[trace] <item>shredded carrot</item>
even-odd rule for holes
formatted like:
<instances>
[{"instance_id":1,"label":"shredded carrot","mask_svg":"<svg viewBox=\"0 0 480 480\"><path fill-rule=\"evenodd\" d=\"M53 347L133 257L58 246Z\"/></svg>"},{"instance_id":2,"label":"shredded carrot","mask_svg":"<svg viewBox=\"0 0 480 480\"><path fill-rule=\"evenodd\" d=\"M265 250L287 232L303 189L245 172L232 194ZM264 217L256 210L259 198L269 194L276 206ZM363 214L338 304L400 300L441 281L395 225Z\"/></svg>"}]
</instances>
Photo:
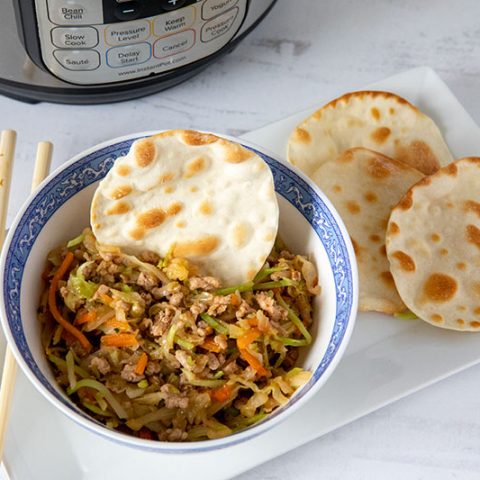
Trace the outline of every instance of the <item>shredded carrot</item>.
<instances>
[{"instance_id":1,"label":"shredded carrot","mask_svg":"<svg viewBox=\"0 0 480 480\"><path fill-rule=\"evenodd\" d=\"M79 325L95 321L97 318L97 312L94 310L90 311L86 310L76 317L76 323Z\"/></svg>"},{"instance_id":2,"label":"shredded carrot","mask_svg":"<svg viewBox=\"0 0 480 480\"><path fill-rule=\"evenodd\" d=\"M221 403L228 401L231 397L233 392L232 388L228 385L224 385L218 389L212 390L209 392L211 399L216 402Z\"/></svg>"},{"instance_id":3,"label":"shredded carrot","mask_svg":"<svg viewBox=\"0 0 480 480\"><path fill-rule=\"evenodd\" d=\"M241 302L237 294L232 294L230 302L232 306L239 306Z\"/></svg>"},{"instance_id":4,"label":"shredded carrot","mask_svg":"<svg viewBox=\"0 0 480 480\"><path fill-rule=\"evenodd\" d=\"M260 375L263 376L269 376L269 373L265 368L254 355L253 355L246 349L240 349L239 348L241 357Z\"/></svg>"},{"instance_id":5,"label":"shredded carrot","mask_svg":"<svg viewBox=\"0 0 480 480\"><path fill-rule=\"evenodd\" d=\"M255 315L254 317L248 318L247 321L251 326L258 326L258 319Z\"/></svg>"},{"instance_id":6,"label":"shredded carrot","mask_svg":"<svg viewBox=\"0 0 480 480\"><path fill-rule=\"evenodd\" d=\"M69 332L67 330L63 329L61 336L69 346L73 344L77 339L76 337Z\"/></svg>"},{"instance_id":7,"label":"shredded carrot","mask_svg":"<svg viewBox=\"0 0 480 480\"><path fill-rule=\"evenodd\" d=\"M138 343L135 334L122 333L120 334L109 334L101 336L101 341L102 345L108 346L123 347L129 347L136 346Z\"/></svg>"},{"instance_id":8,"label":"shredded carrot","mask_svg":"<svg viewBox=\"0 0 480 480\"><path fill-rule=\"evenodd\" d=\"M99 296L103 303L104 303L107 305L111 305L113 302L113 298L106 294L102 293Z\"/></svg>"},{"instance_id":9,"label":"shredded carrot","mask_svg":"<svg viewBox=\"0 0 480 480\"><path fill-rule=\"evenodd\" d=\"M76 338L85 350L90 350L92 346L91 344L84 334L63 317L57 307L56 300L56 291L57 291L59 282L68 270L74 259L74 254L68 251L60 266L53 278L50 285L48 295L48 303L50 311L57 322L66 330L76 337Z\"/></svg>"},{"instance_id":10,"label":"shredded carrot","mask_svg":"<svg viewBox=\"0 0 480 480\"><path fill-rule=\"evenodd\" d=\"M251 329L250 329L236 340L239 350L245 349L252 343L261 335L260 331L254 328L253 328Z\"/></svg>"},{"instance_id":11,"label":"shredded carrot","mask_svg":"<svg viewBox=\"0 0 480 480\"><path fill-rule=\"evenodd\" d=\"M212 338L208 338L199 346L211 352L215 353L219 353L222 351L221 347L214 342Z\"/></svg>"},{"instance_id":12,"label":"shredded carrot","mask_svg":"<svg viewBox=\"0 0 480 480\"><path fill-rule=\"evenodd\" d=\"M103 325L108 328L116 328L123 331L131 331L130 325L126 321L122 321L111 319L113 320L107 320Z\"/></svg>"},{"instance_id":13,"label":"shredded carrot","mask_svg":"<svg viewBox=\"0 0 480 480\"><path fill-rule=\"evenodd\" d=\"M148 355L144 352L143 351L136 365L134 370L135 374L139 375L143 375L144 372L148 362Z\"/></svg>"}]
</instances>

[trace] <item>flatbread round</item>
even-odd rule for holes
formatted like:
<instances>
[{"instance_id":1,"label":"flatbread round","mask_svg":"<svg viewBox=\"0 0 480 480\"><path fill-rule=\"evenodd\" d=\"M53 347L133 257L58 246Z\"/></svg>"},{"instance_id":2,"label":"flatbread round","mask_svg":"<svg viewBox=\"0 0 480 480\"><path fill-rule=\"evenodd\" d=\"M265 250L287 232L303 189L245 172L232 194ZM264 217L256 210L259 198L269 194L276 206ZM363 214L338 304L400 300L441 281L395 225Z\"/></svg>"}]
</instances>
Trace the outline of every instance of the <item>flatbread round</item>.
<instances>
[{"instance_id":1,"label":"flatbread round","mask_svg":"<svg viewBox=\"0 0 480 480\"><path fill-rule=\"evenodd\" d=\"M322 164L337 157L340 152L352 147L365 147L376 151L396 160L406 163L426 174L434 173L439 168L454 160L438 128L432 120L404 99L394 94L385 92L361 91L346 94L322 107L297 127L291 134L288 145L288 160L310 176Z\"/></svg>"},{"instance_id":2,"label":"flatbread round","mask_svg":"<svg viewBox=\"0 0 480 480\"><path fill-rule=\"evenodd\" d=\"M127 156L118 159L98 187L91 206L91 222L94 233L101 244L118 246L128 253L137 254L148 249L164 256L173 248L173 256L190 258L202 268L203 272L220 278L225 286L250 281L261 267L272 249L277 233L279 212L272 174L265 162L256 154L240 145L212 135L188 130L174 130L136 141Z\"/></svg>"},{"instance_id":3,"label":"flatbread round","mask_svg":"<svg viewBox=\"0 0 480 480\"><path fill-rule=\"evenodd\" d=\"M480 331L480 158L465 158L455 162L413 186L394 209L390 217L387 236L387 253L395 283L403 301L418 317L436 326L456 330Z\"/></svg>"},{"instance_id":4,"label":"flatbread round","mask_svg":"<svg viewBox=\"0 0 480 480\"><path fill-rule=\"evenodd\" d=\"M351 237L356 254L359 273L359 309L363 311L377 311L391 314L402 311L405 307L396 290L390 271L385 249L385 241L386 227L391 210L410 187L424 177L422 173L405 164L388 158L378 153L362 148L354 148L344 152L335 159L320 166L313 175L313 179L327 195L340 214Z\"/></svg>"}]
</instances>

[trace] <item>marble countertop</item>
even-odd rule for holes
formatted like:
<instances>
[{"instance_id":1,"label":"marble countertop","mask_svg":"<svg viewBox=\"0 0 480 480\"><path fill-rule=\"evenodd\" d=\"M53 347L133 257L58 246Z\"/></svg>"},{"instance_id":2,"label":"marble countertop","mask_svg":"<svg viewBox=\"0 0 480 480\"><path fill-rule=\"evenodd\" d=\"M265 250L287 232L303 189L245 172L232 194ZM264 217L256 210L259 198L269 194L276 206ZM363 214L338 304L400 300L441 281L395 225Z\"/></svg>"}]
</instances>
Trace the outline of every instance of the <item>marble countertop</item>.
<instances>
[{"instance_id":1,"label":"marble countertop","mask_svg":"<svg viewBox=\"0 0 480 480\"><path fill-rule=\"evenodd\" d=\"M335 96L407 69L422 65L432 66L446 82L476 121L480 123L480 27L478 23L480 4L477 0L460 0L454 3L448 0L375 0L297 1L279 0L270 15L238 48L189 82L147 98L119 104L96 106L29 105L0 97L0 129L12 128L18 131L19 139L9 215L10 221L28 194L32 166L36 142L47 139L55 143L54 167L86 148L107 139L136 131L170 128L195 128L236 135L252 130L316 103L316 99ZM479 365L374 413L251 471L238 478L243 480L358 479L478 479L480 468L479 442L480 436L480 415L477 380L480 384Z\"/></svg>"}]
</instances>

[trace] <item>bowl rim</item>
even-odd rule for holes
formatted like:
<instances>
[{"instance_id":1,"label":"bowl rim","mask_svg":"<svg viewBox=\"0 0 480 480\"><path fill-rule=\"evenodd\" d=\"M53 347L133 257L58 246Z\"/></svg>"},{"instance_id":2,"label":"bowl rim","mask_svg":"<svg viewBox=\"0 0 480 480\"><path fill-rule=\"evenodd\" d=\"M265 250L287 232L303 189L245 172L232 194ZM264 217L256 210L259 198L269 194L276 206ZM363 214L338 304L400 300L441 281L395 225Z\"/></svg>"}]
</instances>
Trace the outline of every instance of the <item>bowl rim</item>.
<instances>
[{"instance_id":1,"label":"bowl rim","mask_svg":"<svg viewBox=\"0 0 480 480\"><path fill-rule=\"evenodd\" d=\"M39 393L64 414L76 423L94 433L122 445L149 451L167 453L184 453L203 452L224 448L235 445L263 433L279 424L312 398L326 382L338 365L349 343L356 320L359 290L356 258L349 234L340 216L326 195L302 172L297 168L268 150L254 143L233 136L203 131L243 145L261 155L275 161L300 178L317 196L325 206L334 221L344 245L348 261L346 268L350 274L352 295L346 326L341 340L333 356L325 369L308 390L293 402L289 401L285 408L276 415L268 416L267 421L261 422L228 436L217 439L191 442L173 442L145 440L113 430L108 429L105 425L96 422L89 416L84 417L61 401L50 392L31 369L21 353L7 319L4 285L8 253L15 233L28 208L47 185L65 170L86 157L109 147L128 141L132 141L159 133L166 130L156 130L125 135L101 142L75 155L55 169L27 198L17 213L6 237L0 258L0 283L2 290L0 297L0 320L9 346L23 372Z\"/></svg>"}]
</instances>

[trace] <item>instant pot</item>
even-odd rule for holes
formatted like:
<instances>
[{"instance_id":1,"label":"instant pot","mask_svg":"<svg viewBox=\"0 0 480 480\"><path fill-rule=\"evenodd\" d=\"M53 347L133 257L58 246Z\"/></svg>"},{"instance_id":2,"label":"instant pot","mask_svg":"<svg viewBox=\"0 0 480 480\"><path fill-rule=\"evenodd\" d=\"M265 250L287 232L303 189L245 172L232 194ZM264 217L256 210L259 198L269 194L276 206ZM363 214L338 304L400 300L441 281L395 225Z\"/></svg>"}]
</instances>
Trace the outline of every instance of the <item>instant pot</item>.
<instances>
[{"instance_id":1,"label":"instant pot","mask_svg":"<svg viewBox=\"0 0 480 480\"><path fill-rule=\"evenodd\" d=\"M221 55L228 52L262 20L277 0L12 0L0 0L0 93L15 98L32 102L45 101L80 104L113 102L143 96L172 86L197 73Z\"/></svg>"}]
</instances>

